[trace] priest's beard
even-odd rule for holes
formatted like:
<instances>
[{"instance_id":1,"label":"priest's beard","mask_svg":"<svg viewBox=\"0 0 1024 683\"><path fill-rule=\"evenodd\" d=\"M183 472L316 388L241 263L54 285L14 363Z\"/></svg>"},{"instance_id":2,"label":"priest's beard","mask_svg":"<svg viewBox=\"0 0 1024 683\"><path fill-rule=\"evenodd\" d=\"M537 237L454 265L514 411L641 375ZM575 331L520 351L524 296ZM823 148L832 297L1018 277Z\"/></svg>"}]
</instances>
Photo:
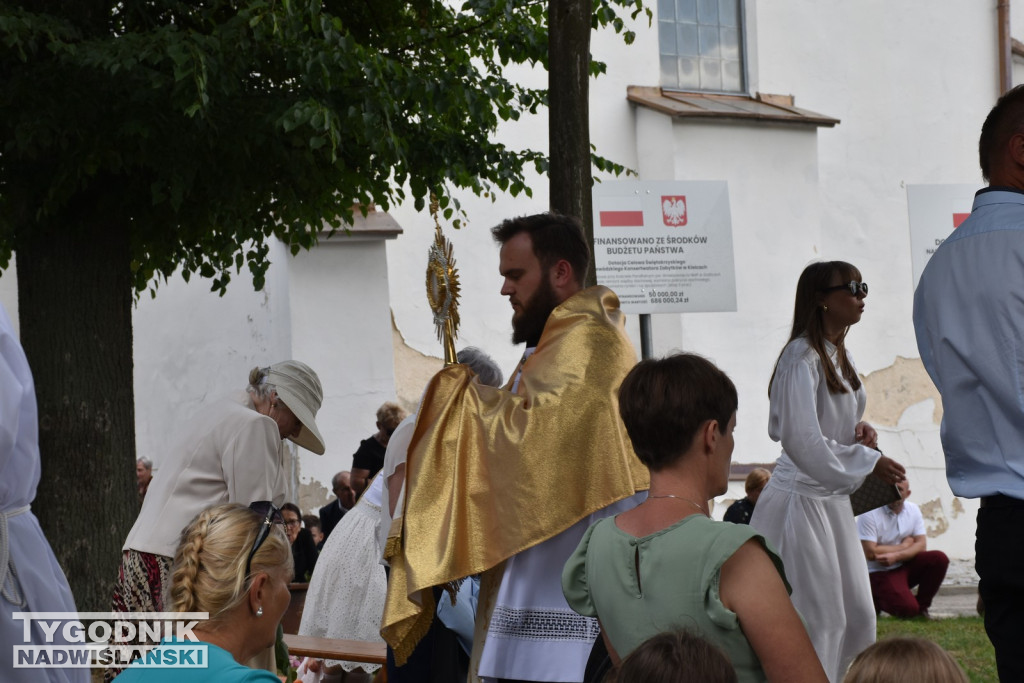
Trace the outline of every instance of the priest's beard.
<instances>
[{"instance_id":1,"label":"priest's beard","mask_svg":"<svg viewBox=\"0 0 1024 683\"><path fill-rule=\"evenodd\" d=\"M521 311L518 315L514 315L512 321L513 330L512 339L513 344L526 343L528 347L535 347L539 340L547 320L554 308L561 303L558 299L549 279L544 278L530 299L524 303Z\"/></svg>"}]
</instances>

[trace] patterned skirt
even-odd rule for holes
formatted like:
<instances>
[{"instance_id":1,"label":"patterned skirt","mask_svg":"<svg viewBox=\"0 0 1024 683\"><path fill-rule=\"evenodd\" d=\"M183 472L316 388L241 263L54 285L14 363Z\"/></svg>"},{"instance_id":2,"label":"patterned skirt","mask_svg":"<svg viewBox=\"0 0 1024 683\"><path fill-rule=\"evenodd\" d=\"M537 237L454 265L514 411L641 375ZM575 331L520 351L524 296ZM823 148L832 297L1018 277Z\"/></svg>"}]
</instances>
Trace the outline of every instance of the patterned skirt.
<instances>
[{"instance_id":1,"label":"patterned skirt","mask_svg":"<svg viewBox=\"0 0 1024 683\"><path fill-rule=\"evenodd\" d=\"M170 587L170 570L172 558L129 549L124 551L118 577L113 596L113 612L164 612L164 594ZM122 668L107 668L104 675L104 681L110 681L121 672Z\"/></svg>"}]
</instances>

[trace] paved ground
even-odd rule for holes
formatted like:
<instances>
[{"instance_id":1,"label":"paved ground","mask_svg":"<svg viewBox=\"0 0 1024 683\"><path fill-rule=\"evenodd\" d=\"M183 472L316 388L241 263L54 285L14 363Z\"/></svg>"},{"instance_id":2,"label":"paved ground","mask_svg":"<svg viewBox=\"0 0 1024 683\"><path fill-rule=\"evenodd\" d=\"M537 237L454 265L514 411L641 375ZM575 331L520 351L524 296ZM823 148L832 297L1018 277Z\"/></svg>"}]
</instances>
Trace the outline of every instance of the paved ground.
<instances>
[{"instance_id":1,"label":"paved ground","mask_svg":"<svg viewBox=\"0 0 1024 683\"><path fill-rule=\"evenodd\" d=\"M944 585L936 597L930 610L930 615L935 618L943 618L965 616L978 616L977 607L978 596L976 586L948 586Z\"/></svg>"},{"instance_id":2,"label":"paved ground","mask_svg":"<svg viewBox=\"0 0 1024 683\"><path fill-rule=\"evenodd\" d=\"M941 618L963 616L978 616L977 609L977 591L978 577L974 569L974 560L953 560L950 564L946 579L934 601L930 613L932 617Z\"/></svg>"}]
</instances>

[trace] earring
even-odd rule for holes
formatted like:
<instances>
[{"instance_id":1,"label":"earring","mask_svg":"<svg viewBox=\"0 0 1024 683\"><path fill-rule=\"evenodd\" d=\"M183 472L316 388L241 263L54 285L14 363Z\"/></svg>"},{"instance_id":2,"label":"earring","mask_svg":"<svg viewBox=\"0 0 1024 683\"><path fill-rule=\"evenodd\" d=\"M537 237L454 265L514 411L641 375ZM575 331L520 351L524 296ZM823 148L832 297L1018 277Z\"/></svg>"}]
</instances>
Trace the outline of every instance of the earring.
<instances>
[{"instance_id":1,"label":"earring","mask_svg":"<svg viewBox=\"0 0 1024 683\"><path fill-rule=\"evenodd\" d=\"M256 612L256 616L258 617L262 617L263 613L263 609L261 605Z\"/></svg>"},{"instance_id":2,"label":"earring","mask_svg":"<svg viewBox=\"0 0 1024 683\"><path fill-rule=\"evenodd\" d=\"M828 309L827 305L825 305L824 304L823 309L826 313L828 310Z\"/></svg>"}]
</instances>

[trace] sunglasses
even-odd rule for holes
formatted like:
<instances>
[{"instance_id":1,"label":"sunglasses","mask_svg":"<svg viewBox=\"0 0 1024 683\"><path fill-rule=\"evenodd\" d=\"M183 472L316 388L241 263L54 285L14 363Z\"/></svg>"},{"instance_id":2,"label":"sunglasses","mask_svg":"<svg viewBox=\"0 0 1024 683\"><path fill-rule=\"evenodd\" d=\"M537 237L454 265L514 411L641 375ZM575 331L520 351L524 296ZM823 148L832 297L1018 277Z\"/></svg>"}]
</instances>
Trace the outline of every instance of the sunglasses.
<instances>
[{"instance_id":1,"label":"sunglasses","mask_svg":"<svg viewBox=\"0 0 1024 683\"><path fill-rule=\"evenodd\" d=\"M245 571L245 576L249 575L251 568L251 563L254 556L269 535L272 528L272 524L284 524L284 520L280 510L270 501L258 501L250 504L249 508L263 519L255 539L254 544L248 556Z\"/></svg>"},{"instance_id":2,"label":"sunglasses","mask_svg":"<svg viewBox=\"0 0 1024 683\"><path fill-rule=\"evenodd\" d=\"M856 296L860 295L865 296L868 294L868 286L866 282L860 282L853 280L846 284L838 285L825 288L822 291L826 292L843 290L848 291L851 295Z\"/></svg>"}]
</instances>

